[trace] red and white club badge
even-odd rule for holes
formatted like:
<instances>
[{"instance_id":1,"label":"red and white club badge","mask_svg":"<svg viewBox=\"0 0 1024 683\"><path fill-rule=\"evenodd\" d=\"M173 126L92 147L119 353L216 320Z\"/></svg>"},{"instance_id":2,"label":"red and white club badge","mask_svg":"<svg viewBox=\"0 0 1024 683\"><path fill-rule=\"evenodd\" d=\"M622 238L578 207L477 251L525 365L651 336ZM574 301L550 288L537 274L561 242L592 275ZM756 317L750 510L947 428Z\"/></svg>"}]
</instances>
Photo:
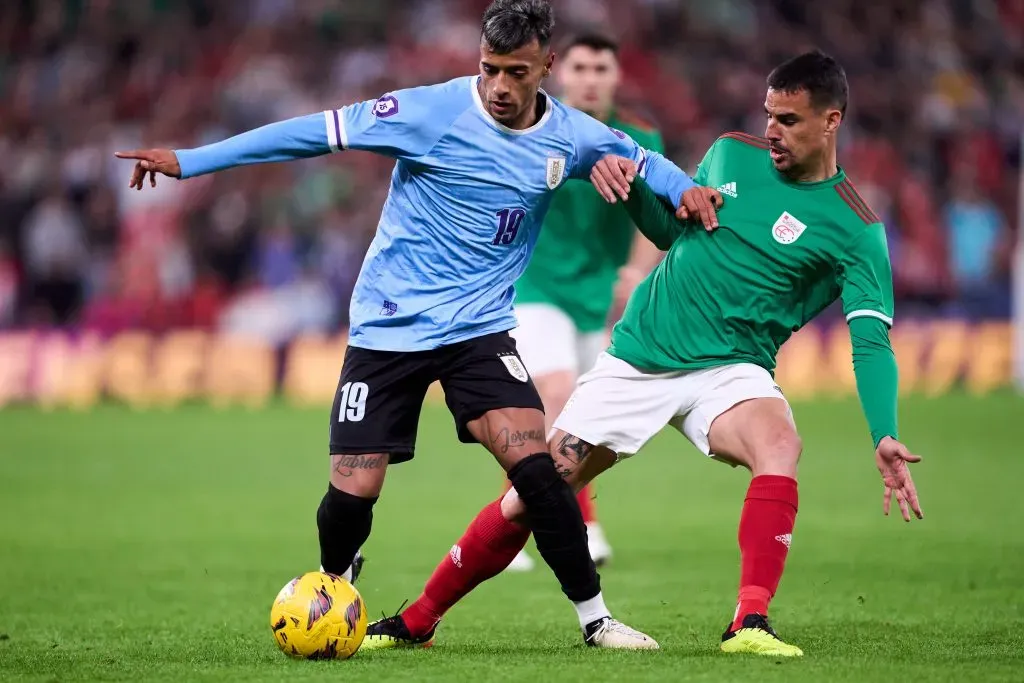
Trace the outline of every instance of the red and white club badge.
<instances>
[{"instance_id":1,"label":"red and white club badge","mask_svg":"<svg viewBox=\"0 0 1024 683\"><path fill-rule=\"evenodd\" d=\"M806 225L787 212L783 212L772 227L772 234L775 240L782 244L790 244L796 241L806 229Z\"/></svg>"}]
</instances>

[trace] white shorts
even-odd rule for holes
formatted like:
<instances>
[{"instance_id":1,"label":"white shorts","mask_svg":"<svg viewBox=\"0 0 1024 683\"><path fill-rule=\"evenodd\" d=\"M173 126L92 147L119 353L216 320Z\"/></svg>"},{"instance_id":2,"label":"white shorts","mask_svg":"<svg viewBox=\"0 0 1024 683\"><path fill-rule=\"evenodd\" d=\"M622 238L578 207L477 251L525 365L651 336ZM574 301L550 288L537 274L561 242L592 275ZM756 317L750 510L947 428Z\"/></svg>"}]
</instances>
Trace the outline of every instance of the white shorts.
<instances>
[{"instance_id":1,"label":"white shorts","mask_svg":"<svg viewBox=\"0 0 1024 683\"><path fill-rule=\"evenodd\" d=\"M599 354L608 346L607 332L603 331L584 333L579 331L570 317L555 305L530 303L517 306L515 310L520 326L510 332L517 344L517 349L528 371L535 377L567 370L577 376L592 368Z\"/></svg>"},{"instance_id":2,"label":"white shorts","mask_svg":"<svg viewBox=\"0 0 1024 683\"><path fill-rule=\"evenodd\" d=\"M740 402L757 398L784 398L780 389L765 369L749 363L739 363L692 371L644 372L605 352L600 354L594 367L580 378L575 391L554 423L553 429L562 430L593 445L605 446L623 458L633 455L666 425L672 425L706 455L710 455L709 431L714 420Z\"/></svg>"}]
</instances>

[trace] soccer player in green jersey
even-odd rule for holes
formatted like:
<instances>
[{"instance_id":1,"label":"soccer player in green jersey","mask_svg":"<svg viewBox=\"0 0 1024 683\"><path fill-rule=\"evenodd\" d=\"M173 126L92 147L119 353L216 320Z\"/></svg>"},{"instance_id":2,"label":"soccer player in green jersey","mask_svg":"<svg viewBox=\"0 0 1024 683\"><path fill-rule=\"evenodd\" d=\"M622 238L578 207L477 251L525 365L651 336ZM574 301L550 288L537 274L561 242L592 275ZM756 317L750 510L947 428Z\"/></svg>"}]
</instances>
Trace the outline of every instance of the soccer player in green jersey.
<instances>
[{"instance_id":1,"label":"soccer player in green jersey","mask_svg":"<svg viewBox=\"0 0 1024 683\"><path fill-rule=\"evenodd\" d=\"M572 392L580 374L590 369L609 341L606 328L621 311L634 288L660 260L663 253L637 231L622 205L608 205L587 181L569 179L554 196L528 268L516 283L516 311L519 327L511 332L519 352L543 400L548 430ZM581 34L564 43L555 73L560 89L560 100L627 134L642 147L662 152L664 147L659 132L615 106L615 93L620 80L616 41L599 34ZM578 493L578 501L587 527L590 555L599 566L610 558L612 551L598 522L589 485ZM525 572L533 568L535 561L523 550L507 569Z\"/></svg>"},{"instance_id":2,"label":"soccer player in green jersey","mask_svg":"<svg viewBox=\"0 0 1024 683\"><path fill-rule=\"evenodd\" d=\"M696 178L702 185L701 228L690 222L680 223L636 175L628 160L606 156L591 177L606 200L623 199L637 226L668 255L633 294L605 352L583 377L554 426L550 451L562 473L577 489L619 460L631 456L667 424L675 428L708 456L749 469L753 476L745 497L739 527L741 566L737 607L720 643L724 652L800 657L802 650L779 639L768 620L768 607L782 576L798 509L797 466L802 448L789 405L771 376L779 347L796 331L836 300L841 300L851 337L857 386L875 450L875 462L883 481L883 513L888 514L893 495L905 520L923 515L907 464L921 460L897 440L897 368L887 333L893 318L892 281L884 229L837 164L836 143L849 95L845 73L832 58L814 51L781 64L768 77L766 138L735 133L721 136L702 159ZM435 625L441 614L488 576L466 575L460 585L429 581L423 595L397 619L418 625L426 605ZM516 531L524 510L513 489L501 500L502 520L490 520L473 552L497 554ZM727 197L715 219L707 211L723 194ZM689 201L675 216L694 216Z\"/></svg>"}]
</instances>

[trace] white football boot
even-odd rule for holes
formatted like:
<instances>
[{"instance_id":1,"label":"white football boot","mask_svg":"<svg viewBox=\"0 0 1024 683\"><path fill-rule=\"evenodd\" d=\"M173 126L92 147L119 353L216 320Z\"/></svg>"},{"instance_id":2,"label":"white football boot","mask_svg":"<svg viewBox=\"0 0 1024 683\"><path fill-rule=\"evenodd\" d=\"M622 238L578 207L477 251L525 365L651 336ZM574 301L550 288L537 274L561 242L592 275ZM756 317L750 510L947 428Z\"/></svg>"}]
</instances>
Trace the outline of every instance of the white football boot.
<instances>
[{"instance_id":1,"label":"white football boot","mask_svg":"<svg viewBox=\"0 0 1024 683\"><path fill-rule=\"evenodd\" d=\"M652 638L610 617L606 617L585 626L584 637L587 646L610 649L630 649L637 650L641 649L654 650L660 649L658 643Z\"/></svg>"}]
</instances>

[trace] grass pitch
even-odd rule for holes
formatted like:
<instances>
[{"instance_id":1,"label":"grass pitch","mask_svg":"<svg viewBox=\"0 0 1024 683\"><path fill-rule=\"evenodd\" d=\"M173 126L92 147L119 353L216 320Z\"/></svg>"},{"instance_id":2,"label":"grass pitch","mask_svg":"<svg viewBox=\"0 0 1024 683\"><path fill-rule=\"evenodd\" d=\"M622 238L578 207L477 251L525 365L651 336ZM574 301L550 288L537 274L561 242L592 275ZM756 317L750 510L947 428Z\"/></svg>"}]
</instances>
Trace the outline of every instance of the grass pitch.
<instances>
[{"instance_id":1,"label":"grass pitch","mask_svg":"<svg viewBox=\"0 0 1024 683\"><path fill-rule=\"evenodd\" d=\"M571 610L548 570L499 577L476 591L445 620L433 650L366 653L344 662L294 662L277 652L267 624L270 602L288 578L317 566L315 510L326 483L327 411L275 407L262 412L216 411L199 407L141 414L110 406L85 414L0 411L0 680L481 681L629 680L674 681L991 681L1024 679L1024 400L1005 395L988 398L909 399L902 403L902 436L926 460L914 470L926 518L910 525L881 515L881 489L865 427L855 401L795 405L806 447L801 473L801 510L785 577L772 616L782 636L806 650L799 662L724 656L716 650L720 634L731 615L738 570L735 534L747 475L705 460L677 434L667 431L640 455L604 476L597 489L598 507L617 556L602 573L606 599L617 616L657 637L664 649L656 653L602 652L584 648ZM427 576L479 508L499 493L500 471L483 449L457 444L450 418L440 407L425 410L416 461L394 468L377 509L361 590L372 615L394 611L405 598L415 598Z\"/></svg>"}]
</instances>

